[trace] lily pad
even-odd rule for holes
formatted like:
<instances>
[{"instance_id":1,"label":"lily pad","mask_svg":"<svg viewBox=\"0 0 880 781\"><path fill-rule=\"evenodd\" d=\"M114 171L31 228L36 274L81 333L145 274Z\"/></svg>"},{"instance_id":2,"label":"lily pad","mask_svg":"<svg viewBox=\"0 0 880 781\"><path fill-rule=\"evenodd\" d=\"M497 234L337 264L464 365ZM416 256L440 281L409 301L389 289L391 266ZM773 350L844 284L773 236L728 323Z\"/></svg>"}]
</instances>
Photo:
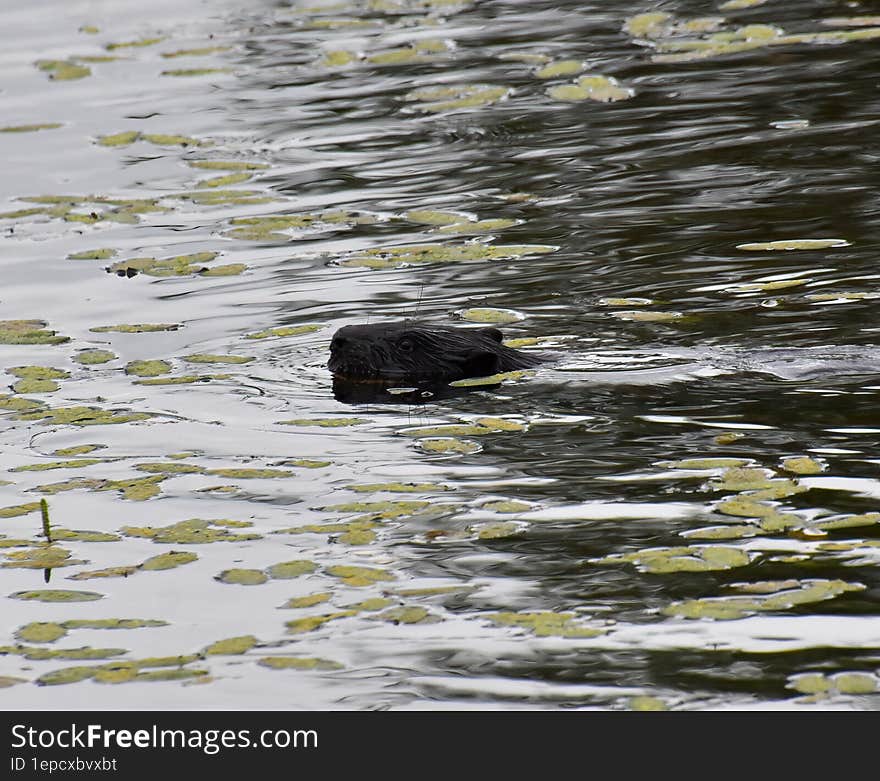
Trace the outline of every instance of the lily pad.
<instances>
[{"instance_id":1,"label":"lily pad","mask_svg":"<svg viewBox=\"0 0 880 781\"><path fill-rule=\"evenodd\" d=\"M108 350L98 349L85 349L73 356L73 360L83 365L94 365L106 363L117 358L116 354Z\"/></svg>"},{"instance_id":2,"label":"lily pad","mask_svg":"<svg viewBox=\"0 0 880 781\"><path fill-rule=\"evenodd\" d=\"M259 539L260 535L251 533L237 534L229 531L230 521L214 520L191 519L162 527L139 527L125 526L120 530L127 536L149 538L158 543L169 544L197 544L219 542L238 542Z\"/></svg>"},{"instance_id":3,"label":"lily pad","mask_svg":"<svg viewBox=\"0 0 880 781\"><path fill-rule=\"evenodd\" d=\"M636 93L633 89L620 86L617 80L612 77L598 76L585 76L578 79L576 83L551 87L548 91L548 95L557 100L572 102L591 100L599 102L613 102L630 99Z\"/></svg>"},{"instance_id":4,"label":"lily pad","mask_svg":"<svg viewBox=\"0 0 880 781\"><path fill-rule=\"evenodd\" d=\"M849 242L844 239L835 238L833 239L798 239L748 243L737 245L736 249L747 251L770 251L793 250L814 250L836 248L849 246Z\"/></svg>"},{"instance_id":5,"label":"lily pad","mask_svg":"<svg viewBox=\"0 0 880 781\"><path fill-rule=\"evenodd\" d=\"M601 564L632 563L642 571L655 573L720 571L745 566L751 562L747 552L733 547L716 545L660 548L650 548L623 554L613 554L595 561Z\"/></svg>"},{"instance_id":6,"label":"lily pad","mask_svg":"<svg viewBox=\"0 0 880 781\"><path fill-rule=\"evenodd\" d=\"M318 567L314 562L307 560L294 560L273 565L266 569L266 573L270 578L277 579L289 579L298 577L305 574L310 574L316 571Z\"/></svg>"},{"instance_id":7,"label":"lily pad","mask_svg":"<svg viewBox=\"0 0 880 781\"><path fill-rule=\"evenodd\" d=\"M373 585L377 582L395 580L396 576L384 569L356 566L337 565L326 568L325 572L334 577L340 578L345 585L357 587Z\"/></svg>"},{"instance_id":8,"label":"lily pad","mask_svg":"<svg viewBox=\"0 0 880 781\"><path fill-rule=\"evenodd\" d=\"M22 600L58 603L80 602L85 601L92 601L102 599L104 595L99 593L84 591L51 589L47 590L35 590L15 592L9 595L10 598Z\"/></svg>"},{"instance_id":9,"label":"lily pad","mask_svg":"<svg viewBox=\"0 0 880 781\"><path fill-rule=\"evenodd\" d=\"M198 560L198 554L187 552L172 551L167 553L161 554L147 559L140 565L140 569L147 571L154 571L172 569L185 564Z\"/></svg>"},{"instance_id":10,"label":"lily pad","mask_svg":"<svg viewBox=\"0 0 880 781\"><path fill-rule=\"evenodd\" d=\"M176 331L181 327L180 324L174 324L160 323L158 324L126 324L95 327L89 329L90 331L98 333L115 332L132 334L137 333L146 333L164 331Z\"/></svg>"},{"instance_id":11,"label":"lily pad","mask_svg":"<svg viewBox=\"0 0 880 781\"><path fill-rule=\"evenodd\" d=\"M319 330L324 326L313 324L308 324L299 326L285 326L268 329L254 333L246 334L243 338L250 339L262 339L280 337L298 336L303 334L312 333Z\"/></svg>"},{"instance_id":12,"label":"lily pad","mask_svg":"<svg viewBox=\"0 0 880 781\"><path fill-rule=\"evenodd\" d=\"M125 373L129 375L134 375L142 377L151 377L167 373L171 371L171 364L163 360L138 360L129 362L125 367Z\"/></svg>"},{"instance_id":13,"label":"lily pad","mask_svg":"<svg viewBox=\"0 0 880 781\"><path fill-rule=\"evenodd\" d=\"M69 337L57 335L57 332L46 329L46 323L41 320L9 320L0 322L0 344L14 345L61 344L69 341Z\"/></svg>"},{"instance_id":14,"label":"lily pad","mask_svg":"<svg viewBox=\"0 0 880 781\"><path fill-rule=\"evenodd\" d=\"M524 629L540 637L549 637L588 638L598 636L604 632L600 629L584 626L576 622L577 614L571 612L559 613L548 611L526 613L512 612L502 612L486 615L485 618L500 626L510 626Z\"/></svg>"},{"instance_id":15,"label":"lily pad","mask_svg":"<svg viewBox=\"0 0 880 781\"><path fill-rule=\"evenodd\" d=\"M51 622L35 622L23 626L16 630L15 637L22 642L46 643L53 642L67 634L67 629L63 626L57 623Z\"/></svg>"},{"instance_id":16,"label":"lily pad","mask_svg":"<svg viewBox=\"0 0 880 781\"><path fill-rule=\"evenodd\" d=\"M259 585L267 582L269 578L267 574L261 570L235 568L221 572L215 579L223 583L241 585Z\"/></svg>"},{"instance_id":17,"label":"lily pad","mask_svg":"<svg viewBox=\"0 0 880 781\"><path fill-rule=\"evenodd\" d=\"M310 616L285 622L287 628L287 632L291 634L302 634L318 629L328 622L334 620L356 615L358 611L352 610L344 610L328 614Z\"/></svg>"},{"instance_id":18,"label":"lily pad","mask_svg":"<svg viewBox=\"0 0 880 781\"><path fill-rule=\"evenodd\" d=\"M415 109L428 113L437 113L455 110L480 107L490 105L508 96L510 92L510 88L504 86L487 84L460 84L418 88L409 92L404 96L404 100L413 103Z\"/></svg>"},{"instance_id":19,"label":"lily pad","mask_svg":"<svg viewBox=\"0 0 880 781\"><path fill-rule=\"evenodd\" d=\"M336 662L315 657L270 656L261 658L258 662L261 666L276 670L292 669L303 670L333 670L342 669L344 666Z\"/></svg>"},{"instance_id":20,"label":"lily pad","mask_svg":"<svg viewBox=\"0 0 880 781\"><path fill-rule=\"evenodd\" d=\"M215 642L208 646L204 651L204 655L240 655L245 653L257 645L257 639L252 635L241 636L229 638Z\"/></svg>"}]
</instances>

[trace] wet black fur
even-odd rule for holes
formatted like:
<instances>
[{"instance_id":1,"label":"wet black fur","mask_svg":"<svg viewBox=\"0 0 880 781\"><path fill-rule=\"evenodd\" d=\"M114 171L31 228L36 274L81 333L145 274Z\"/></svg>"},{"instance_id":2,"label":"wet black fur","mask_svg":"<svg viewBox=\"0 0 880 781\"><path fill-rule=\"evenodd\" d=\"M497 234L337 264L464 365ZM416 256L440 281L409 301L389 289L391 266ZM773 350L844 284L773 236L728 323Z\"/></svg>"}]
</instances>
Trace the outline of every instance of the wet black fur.
<instances>
[{"instance_id":1,"label":"wet black fur","mask_svg":"<svg viewBox=\"0 0 880 781\"><path fill-rule=\"evenodd\" d=\"M533 367L543 362L543 356L522 352L502 345L502 331L492 327L474 328L431 325L408 322L344 326L333 336L328 367L335 377L351 381L390 381L415 384L432 383L446 383L466 378L488 376L498 373Z\"/></svg>"}]
</instances>

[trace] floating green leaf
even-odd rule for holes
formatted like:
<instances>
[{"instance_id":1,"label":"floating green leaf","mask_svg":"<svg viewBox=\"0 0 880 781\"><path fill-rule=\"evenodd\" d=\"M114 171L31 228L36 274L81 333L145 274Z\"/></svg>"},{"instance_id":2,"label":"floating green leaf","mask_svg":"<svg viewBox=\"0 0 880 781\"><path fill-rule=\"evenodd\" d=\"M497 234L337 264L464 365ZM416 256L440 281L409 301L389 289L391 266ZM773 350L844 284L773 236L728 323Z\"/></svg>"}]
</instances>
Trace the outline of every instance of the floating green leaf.
<instances>
[{"instance_id":1,"label":"floating green leaf","mask_svg":"<svg viewBox=\"0 0 880 781\"><path fill-rule=\"evenodd\" d=\"M298 326L285 326L273 328L245 335L244 338L249 339L263 339L277 337L281 337L298 336L303 334L312 333L319 330L324 326L315 324L309 324Z\"/></svg>"},{"instance_id":2,"label":"floating green leaf","mask_svg":"<svg viewBox=\"0 0 880 781\"><path fill-rule=\"evenodd\" d=\"M595 561L601 564L632 563L640 570L651 573L694 572L725 570L749 565L750 559L748 553L737 548L717 545L711 546L663 547L645 549L623 554L613 554Z\"/></svg>"},{"instance_id":3,"label":"floating green leaf","mask_svg":"<svg viewBox=\"0 0 880 781\"><path fill-rule=\"evenodd\" d=\"M268 582L268 576L262 570L250 569L234 568L222 571L215 579L223 583L249 586L262 584Z\"/></svg>"},{"instance_id":4,"label":"floating green leaf","mask_svg":"<svg viewBox=\"0 0 880 781\"><path fill-rule=\"evenodd\" d=\"M18 133L33 132L50 129L56 129L62 126L61 123L40 123L36 124L32 124L12 126L0 127L0 132L11 133Z\"/></svg>"},{"instance_id":5,"label":"floating green leaf","mask_svg":"<svg viewBox=\"0 0 880 781\"><path fill-rule=\"evenodd\" d=\"M369 586L381 581L395 580L396 576L384 569L357 566L338 565L329 567L325 570L327 574L341 579L344 584L351 586Z\"/></svg>"},{"instance_id":6,"label":"floating green leaf","mask_svg":"<svg viewBox=\"0 0 880 781\"><path fill-rule=\"evenodd\" d=\"M15 637L22 642L46 643L53 642L67 634L67 629L60 624L51 622L34 622L20 627L15 633Z\"/></svg>"},{"instance_id":7,"label":"floating green leaf","mask_svg":"<svg viewBox=\"0 0 880 781\"><path fill-rule=\"evenodd\" d=\"M551 87L548 91L548 95L557 100L572 102L591 100L599 102L613 102L630 99L636 93L633 89L626 87L621 87L614 77L596 76L585 76L578 79L576 83Z\"/></svg>"},{"instance_id":8,"label":"floating green leaf","mask_svg":"<svg viewBox=\"0 0 880 781\"><path fill-rule=\"evenodd\" d=\"M47 330L45 321L40 320L9 320L0 322L0 344L16 345L59 344L69 341L69 337L57 335L55 331Z\"/></svg>"},{"instance_id":9,"label":"floating green leaf","mask_svg":"<svg viewBox=\"0 0 880 781\"><path fill-rule=\"evenodd\" d=\"M212 520L190 519L162 527L137 527L127 526L120 529L126 536L151 538L156 543L186 544L195 544L219 542L235 542L259 539L260 535L251 533L241 534L235 534L228 530L230 526L237 526L244 522L236 522L220 520Z\"/></svg>"},{"instance_id":10,"label":"floating green leaf","mask_svg":"<svg viewBox=\"0 0 880 781\"><path fill-rule=\"evenodd\" d=\"M578 615L571 612L559 613L548 611L526 613L512 612L500 612L484 616L497 625L518 627L530 631L536 636L545 637L551 636L575 638L586 638L593 637L603 634L602 630L584 626L574 622Z\"/></svg>"},{"instance_id":11,"label":"floating green leaf","mask_svg":"<svg viewBox=\"0 0 880 781\"><path fill-rule=\"evenodd\" d=\"M9 595L10 598L22 600L59 603L87 601L92 601L101 599L104 595L94 592L67 590L50 589L48 590L35 590L15 592Z\"/></svg>"},{"instance_id":12,"label":"floating green leaf","mask_svg":"<svg viewBox=\"0 0 880 781\"><path fill-rule=\"evenodd\" d=\"M294 560L273 565L266 569L267 575L274 579L288 579L315 572L319 568L314 562L307 560Z\"/></svg>"},{"instance_id":13,"label":"floating green leaf","mask_svg":"<svg viewBox=\"0 0 880 781\"><path fill-rule=\"evenodd\" d=\"M34 64L41 70L49 73L50 80L63 81L80 79L91 75L91 69L83 65L78 64L69 60L39 60Z\"/></svg>"},{"instance_id":14,"label":"floating green leaf","mask_svg":"<svg viewBox=\"0 0 880 781\"><path fill-rule=\"evenodd\" d=\"M271 656L262 658L257 662L262 666L276 670L288 669L309 670L333 670L342 669L343 665L333 661L312 657Z\"/></svg>"},{"instance_id":15,"label":"floating green leaf","mask_svg":"<svg viewBox=\"0 0 880 781\"><path fill-rule=\"evenodd\" d=\"M849 242L844 239L797 239L793 240L785 240L765 242L748 243L737 245L736 249L747 251L769 251L792 250L813 250L835 248L849 246Z\"/></svg>"}]
</instances>

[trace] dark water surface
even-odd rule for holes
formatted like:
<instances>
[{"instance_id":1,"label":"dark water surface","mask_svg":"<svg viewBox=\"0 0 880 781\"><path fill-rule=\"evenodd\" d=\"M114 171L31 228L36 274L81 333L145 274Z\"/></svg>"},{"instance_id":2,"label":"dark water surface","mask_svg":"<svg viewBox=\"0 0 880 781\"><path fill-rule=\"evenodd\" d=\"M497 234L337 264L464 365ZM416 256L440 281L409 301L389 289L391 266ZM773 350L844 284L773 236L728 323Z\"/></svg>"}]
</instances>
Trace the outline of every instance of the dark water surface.
<instances>
[{"instance_id":1,"label":"dark water surface","mask_svg":"<svg viewBox=\"0 0 880 781\"><path fill-rule=\"evenodd\" d=\"M68 1L2 9L10 35L0 61L1 354L10 390L3 396L0 573L3 613L0 701L10 708L876 708L880 686L880 516L875 307L878 289L880 3L866 2L441 2L421 1L102 3ZM438 323L499 318L507 338L529 338L561 360L528 376L415 405L388 394L362 404L337 401L325 365L331 335L338 326L415 316ZM47 498L54 542L46 546L37 502Z\"/></svg>"}]
</instances>

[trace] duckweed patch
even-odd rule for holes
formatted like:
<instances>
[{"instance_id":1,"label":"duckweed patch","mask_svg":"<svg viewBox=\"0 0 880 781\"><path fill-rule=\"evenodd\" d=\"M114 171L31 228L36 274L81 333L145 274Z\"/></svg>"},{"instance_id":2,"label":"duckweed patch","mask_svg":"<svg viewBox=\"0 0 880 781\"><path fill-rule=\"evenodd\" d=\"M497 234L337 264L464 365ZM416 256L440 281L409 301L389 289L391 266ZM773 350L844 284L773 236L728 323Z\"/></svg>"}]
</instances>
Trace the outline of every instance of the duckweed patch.
<instances>
[{"instance_id":1,"label":"duckweed patch","mask_svg":"<svg viewBox=\"0 0 880 781\"><path fill-rule=\"evenodd\" d=\"M420 449L428 453L465 455L478 452L483 449L479 443L454 437L431 437L420 440L417 445Z\"/></svg>"},{"instance_id":2,"label":"duckweed patch","mask_svg":"<svg viewBox=\"0 0 880 781\"><path fill-rule=\"evenodd\" d=\"M249 468L218 468L206 470L207 474L236 479L266 479L287 478L295 475L296 473L288 470Z\"/></svg>"},{"instance_id":3,"label":"duckweed patch","mask_svg":"<svg viewBox=\"0 0 880 781\"><path fill-rule=\"evenodd\" d=\"M300 670L335 670L342 669L343 665L334 661L313 657L271 656L260 658L258 664L264 667L275 670L295 669Z\"/></svg>"},{"instance_id":4,"label":"duckweed patch","mask_svg":"<svg viewBox=\"0 0 880 781\"><path fill-rule=\"evenodd\" d=\"M366 484L352 485L348 486L349 490L361 493L386 492L401 493L421 493L452 490L449 486L433 483L382 483L378 484Z\"/></svg>"},{"instance_id":5,"label":"duckweed patch","mask_svg":"<svg viewBox=\"0 0 880 781\"><path fill-rule=\"evenodd\" d=\"M829 249L849 246L849 242L844 239L834 238L836 239L805 239L785 240L739 244L736 249L744 251L780 251Z\"/></svg>"},{"instance_id":6,"label":"duckweed patch","mask_svg":"<svg viewBox=\"0 0 880 781\"><path fill-rule=\"evenodd\" d=\"M213 643L205 648L203 652L206 656L215 655L241 655L246 653L257 645L257 639L252 635L247 635L224 639Z\"/></svg>"},{"instance_id":7,"label":"duckweed patch","mask_svg":"<svg viewBox=\"0 0 880 781\"><path fill-rule=\"evenodd\" d=\"M338 534L334 541L352 545L365 545L374 542L377 536L375 531L381 524L373 520L378 515L368 515L362 520L356 520L346 523L312 524L277 530L273 533L279 534L283 533L292 534L312 533L321 534Z\"/></svg>"},{"instance_id":8,"label":"duckweed patch","mask_svg":"<svg viewBox=\"0 0 880 781\"><path fill-rule=\"evenodd\" d=\"M0 508L0 518L10 518L28 514L36 511L40 511L41 505L39 501Z\"/></svg>"},{"instance_id":9,"label":"duckweed patch","mask_svg":"<svg viewBox=\"0 0 880 781\"><path fill-rule=\"evenodd\" d=\"M265 163L241 161L211 160L188 160L187 164L193 167L205 170L248 171L267 170L270 166Z\"/></svg>"},{"instance_id":10,"label":"duckweed patch","mask_svg":"<svg viewBox=\"0 0 880 781\"><path fill-rule=\"evenodd\" d=\"M329 467L333 463L330 461L307 459L286 459L278 463L284 466L288 466L312 469Z\"/></svg>"},{"instance_id":11,"label":"duckweed patch","mask_svg":"<svg viewBox=\"0 0 880 781\"><path fill-rule=\"evenodd\" d=\"M376 615L374 620L380 620L395 624L420 624L437 623L443 620L438 616L434 615L430 611L423 607L417 606L399 606L401 607L392 608Z\"/></svg>"},{"instance_id":12,"label":"duckweed patch","mask_svg":"<svg viewBox=\"0 0 880 781\"><path fill-rule=\"evenodd\" d=\"M828 675L821 673L804 673L791 676L788 681L787 687L801 694L825 696L834 695L861 695L874 693L880 689L880 680L877 675L870 673L858 672L844 672Z\"/></svg>"},{"instance_id":13,"label":"duckweed patch","mask_svg":"<svg viewBox=\"0 0 880 781\"><path fill-rule=\"evenodd\" d=\"M389 519L407 515L411 515L430 506L430 502L422 500L409 500L407 501L389 501L353 502L323 506L319 508L324 511L340 513L369 513L373 517Z\"/></svg>"},{"instance_id":14,"label":"duckweed patch","mask_svg":"<svg viewBox=\"0 0 880 781\"><path fill-rule=\"evenodd\" d=\"M471 527L470 531L474 532L478 540L486 540L505 539L521 535L527 529L527 524L508 521L483 524L479 524Z\"/></svg>"},{"instance_id":15,"label":"duckweed patch","mask_svg":"<svg viewBox=\"0 0 880 781\"><path fill-rule=\"evenodd\" d=\"M151 557L144 561L139 567L142 571L157 571L171 569L196 561L198 557L197 553L172 551L166 553Z\"/></svg>"},{"instance_id":16,"label":"duckweed patch","mask_svg":"<svg viewBox=\"0 0 880 781\"><path fill-rule=\"evenodd\" d=\"M85 563L84 561L71 558L71 552L55 545L47 545L38 547L8 552L4 555L6 560L0 563L0 567L8 568L42 569L46 570Z\"/></svg>"},{"instance_id":17,"label":"duckweed patch","mask_svg":"<svg viewBox=\"0 0 880 781\"><path fill-rule=\"evenodd\" d=\"M353 610L345 610L327 614L310 616L285 622L288 634L302 634L313 631L320 628L330 621L351 616L357 615L357 611Z\"/></svg>"},{"instance_id":18,"label":"duckweed patch","mask_svg":"<svg viewBox=\"0 0 880 781\"><path fill-rule=\"evenodd\" d=\"M74 355L72 359L76 362L86 366L103 364L116 359L116 354L108 350L92 348L82 350Z\"/></svg>"},{"instance_id":19,"label":"duckweed patch","mask_svg":"<svg viewBox=\"0 0 880 781\"><path fill-rule=\"evenodd\" d=\"M62 379L69 378L70 374L66 371L51 367L37 366L20 366L16 367L11 367L7 369L8 372L20 378L35 379Z\"/></svg>"},{"instance_id":20,"label":"duckweed patch","mask_svg":"<svg viewBox=\"0 0 880 781\"><path fill-rule=\"evenodd\" d=\"M38 69L48 73L51 80L60 81L76 80L90 76L92 73L91 69L85 65L79 64L71 60L38 60L35 64Z\"/></svg>"},{"instance_id":21,"label":"duckweed patch","mask_svg":"<svg viewBox=\"0 0 880 781\"><path fill-rule=\"evenodd\" d=\"M18 655L28 660L40 661L53 659L74 660L89 660L112 659L128 652L126 648L95 648L87 647L63 649L52 649L36 646L17 645L0 647L0 654Z\"/></svg>"},{"instance_id":22,"label":"duckweed patch","mask_svg":"<svg viewBox=\"0 0 880 781\"><path fill-rule=\"evenodd\" d=\"M247 181L252 177L252 174L244 172L237 172L201 180L197 183L197 187L202 188L210 188L225 187Z\"/></svg>"},{"instance_id":23,"label":"duckweed patch","mask_svg":"<svg viewBox=\"0 0 880 781\"><path fill-rule=\"evenodd\" d=\"M397 268L426 263L438 263L516 259L530 255L556 252L560 247L553 245L498 245L477 243L449 244L436 243L378 247L358 252L338 261L338 265L349 267L359 267L375 269Z\"/></svg>"},{"instance_id":24,"label":"duckweed patch","mask_svg":"<svg viewBox=\"0 0 880 781\"><path fill-rule=\"evenodd\" d=\"M836 580L813 579L781 583L763 582L755 584L734 584L731 588L746 591L751 596L734 596L697 599L673 603L662 610L665 615L689 619L708 618L719 620L728 620L742 618L758 612L782 611L803 605L828 600L845 593L864 590L865 585Z\"/></svg>"},{"instance_id":25,"label":"duckweed patch","mask_svg":"<svg viewBox=\"0 0 880 781\"><path fill-rule=\"evenodd\" d=\"M576 75L584 70L584 63L579 60L560 60L562 61L551 62L544 65L535 71L535 77L543 79L549 79L567 76Z\"/></svg>"},{"instance_id":26,"label":"duckweed patch","mask_svg":"<svg viewBox=\"0 0 880 781\"><path fill-rule=\"evenodd\" d=\"M329 601L332 595L330 592L321 592L300 597L292 598L280 607L286 609L299 609L311 607Z\"/></svg>"},{"instance_id":27,"label":"duckweed patch","mask_svg":"<svg viewBox=\"0 0 880 781\"><path fill-rule=\"evenodd\" d=\"M526 425L504 419L487 417L478 419L472 423L448 424L404 430L399 432L407 436L433 438L442 437L450 437L454 438L472 436L480 436L508 432L521 432L526 430Z\"/></svg>"},{"instance_id":28,"label":"duckweed patch","mask_svg":"<svg viewBox=\"0 0 880 781\"><path fill-rule=\"evenodd\" d=\"M207 75L224 74L232 73L232 68L217 67L219 68L194 68L184 69L186 68L165 70L160 72L160 76L185 77L194 77Z\"/></svg>"},{"instance_id":29,"label":"duckweed patch","mask_svg":"<svg viewBox=\"0 0 880 781\"><path fill-rule=\"evenodd\" d=\"M53 122L51 123L41 123L11 126L0 127L0 132L5 133L21 133L34 132L51 129L56 129L62 126L62 123Z\"/></svg>"},{"instance_id":30,"label":"duckweed patch","mask_svg":"<svg viewBox=\"0 0 880 781\"><path fill-rule=\"evenodd\" d=\"M40 320L32 319L30 320L12 320L0 321L0 344L15 345L36 345L41 344L56 345L70 341L69 337L58 335L56 331L47 329L47 322Z\"/></svg>"},{"instance_id":31,"label":"duckweed patch","mask_svg":"<svg viewBox=\"0 0 880 781\"><path fill-rule=\"evenodd\" d=\"M51 535L53 542L68 541L93 542L115 542L121 539L118 535L110 533L90 530L73 530L52 526Z\"/></svg>"},{"instance_id":32,"label":"duckweed patch","mask_svg":"<svg viewBox=\"0 0 880 781\"><path fill-rule=\"evenodd\" d=\"M459 310L456 312L456 316L461 319L470 322L493 324L506 324L516 322L526 318L523 314L514 310L482 307Z\"/></svg>"},{"instance_id":33,"label":"duckweed patch","mask_svg":"<svg viewBox=\"0 0 880 781\"><path fill-rule=\"evenodd\" d=\"M106 448L106 445L98 444L83 444L69 447L57 449L51 454L55 456L71 456L84 455L93 452L97 450Z\"/></svg>"},{"instance_id":34,"label":"duckweed patch","mask_svg":"<svg viewBox=\"0 0 880 781\"><path fill-rule=\"evenodd\" d=\"M279 338L297 336L318 331L325 326L315 324L308 324L299 326L284 326L272 328L244 335L244 338L257 340L269 338Z\"/></svg>"},{"instance_id":35,"label":"duckweed patch","mask_svg":"<svg viewBox=\"0 0 880 781\"><path fill-rule=\"evenodd\" d=\"M249 586L252 585L260 585L267 582L269 578L267 574L261 570L237 568L222 571L215 579L222 583L228 584Z\"/></svg>"},{"instance_id":36,"label":"duckweed patch","mask_svg":"<svg viewBox=\"0 0 880 781\"><path fill-rule=\"evenodd\" d=\"M261 535L250 533L239 534L231 532L228 528L235 528L252 525L248 522L225 520L217 520L188 519L163 527L141 527L125 526L120 530L125 536L149 538L157 543L168 544L197 544L219 542L239 542L260 539Z\"/></svg>"},{"instance_id":37,"label":"duckweed patch","mask_svg":"<svg viewBox=\"0 0 880 781\"><path fill-rule=\"evenodd\" d=\"M10 472L44 471L58 469L71 469L91 466L95 464L102 463L102 459L77 459L73 460L48 462L18 466L9 470Z\"/></svg>"},{"instance_id":38,"label":"duckweed patch","mask_svg":"<svg viewBox=\"0 0 880 781\"><path fill-rule=\"evenodd\" d=\"M77 619L67 620L61 623L67 630L82 629L127 629L160 627L169 625L167 621L154 619L131 619L108 618L104 619Z\"/></svg>"},{"instance_id":39,"label":"duckweed patch","mask_svg":"<svg viewBox=\"0 0 880 781\"><path fill-rule=\"evenodd\" d=\"M316 571L319 567L314 562L307 560L294 560L269 566L266 571L269 577L273 579L291 579L306 574L310 574Z\"/></svg>"},{"instance_id":40,"label":"duckweed patch","mask_svg":"<svg viewBox=\"0 0 880 781\"><path fill-rule=\"evenodd\" d=\"M315 426L325 428L345 427L359 425L369 422L368 419L348 417L339 417L337 418L301 418L289 420L277 421L281 425L310 426Z\"/></svg>"},{"instance_id":41,"label":"duckweed patch","mask_svg":"<svg viewBox=\"0 0 880 781\"><path fill-rule=\"evenodd\" d=\"M116 480L77 478L62 482L37 486L33 490L50 495L69 490L75 490L83 488L95 491L120 491L124 500L143 501L157 496L160 492L159 482L167 478L164 474L149 477L126 480Z\"/></svg>"},{"instance_id":42,"label":"duckweed patch","mask_svg":"<svg viewBox=\"0 0 880 781\"><path fill-rule=\"evenodd\" d=\"M172 462L150 462L137 464L133 467L139 471L169 475L182 474L197 474L206 472L206 468L198 465L192 464Z\"/></svg>"},{"instance_id":43,"label":"duckweed patch","mask_svg":"<svg viewBox=\"0 0 880 781\"><path fill-rule=\"evenodd\" d=\"M326 568L325 572L330 576L340 578L345 585L356 587L370 586L383 581L391 581L396 579L395 575L384 569L358 566L336 565Z\"/></svg>"},{"instance_id":44,"label":"duckweed patch","mask_svg":"<svg viewBox=\"0 0 880 781\"><path fill-rule=\"evenodd\" d=\"M142 377L151 377L167 373L171 371L171 364L163 360L139 360L130 362L126 365L124 370L126 374Z\"/></svg>"},{"instance_id":45,"label":"duckweed patch","mask_svg":"<svg viewBox=\"0 0 880 781\"><path fill-rule=\"evenodd\" d=\"M94 327L89 330L96 333L105 333L112 332L132 334L139 333L147 333L163 331L176 331L181 327L180 324L157 323L151 324L142 324L125 324Z\"/></svg>"},{"instance_id":46,"label":"duckweed patch","mask_svg":"<svg viewBox=\"0 0 880 781\"><path fill-rule=\"evenodd\" d=\"M208 382L215 380L225 380L231 377L227 374L209 374L205 375L184 375L169 377L160 377L135 380L133 384L151 386L166 385L170 386Z\"/></svg>"},{"instance_id":47,"label":"duckweed patch","mask_svg":"<svg viewBox=\"0 0 880 781\"><path fill-rule=\"evenodd\" d=\"M508 612L500 612L484 616L493 623L500 626L508 626L523 629L539 637L591 638L603 634L602 630L582 625L576 622L577 614L572 612L560 613L549 611L530 612L532 613Z\"/></svg>"},{"instance_id":48,"label":"duckweed patch","mask_svg":"<svg viewBox=\"0 0 880 781\"><path fill-rule=\"evenodd\" d=\"M26 643L48 643L53 642L67 634L67 629L63 626L59 624L51 622L33 622L18 628L15 633L16 639Z\"/></svg>"},{"instance_id":49,"label":"duckweed patch","mask_svg":"<svg viewBox=\"0 0 880 781\"><path fill-rule=\"evenodd\" d=\"M73 260L85 260L89 259L100 260L107 260L113 258L118 254L118 250L111 248L99 248L68 254L67 258Z\"/></svg>"},{"instance_id":50,"label":"duckweed patch","mask_svg":"<svg viewBox=\"0 0 880 781\"><path fill-rule=\"evenodd\" d=\"M606 103L630 99L635 95L635 91L631 88L620 86L619 82L612 77L600 76L583 76L573 84L553 86L548 91L548 95L555 100L574 102L589 100Z\"/></svg>"},{"instance_id":51,"label":"duckweed patch","mask_svg":"<svg viewBox=\"0 0 880 781\"><path fill-rule=\"evenodd\" d=\"M254 356L225 355L215 354L191 354L183 357L185 362L204 364L204 363L213 364L243 364L251 362L255 360Z\"/></svg>"},{"instance_id":52,"label":"duckweed patch","mask_svg":"<svg viewBox=\"0 0 880 781\"><path fill-rule=\"evenodd\" d=\"M499 85L483 84L459 84L430 87L425 87L412 90L404 95L404 101L409 102L414 110L429 113L437 113L462 109L477 108L493 104L507 97L511 91L509 87Z\"/></svg>"},{"instance_id":53,"label":"duckweed patch","mask_svg":"<svg viewBox=\"0 0 880 781\"><path fill-rule=\"evenodd\" d=\"M15 592L9 595L10 598L28 601L33 601L57 603L63 603L89 601L93 601L102 599L104 595L100 593L85 591L54 589L48 589L44 590L28 590Z\"/></svg>"},{"instance_id":54,"label":"duckweed patch","mask_svg":"<svg viewBox=\"0 0 880 781\"><path fill-rule=\"evenodd\" d=\"M746 566L751 562L747 552L733 547L715 545L713 546L687 546L650 548L623 554L613 554L599 559L591 560L592 563L603 564L631 563L641 571L656 574L678 572L690 572L721 571Z\"/></svg>"},{"instance_id":55,"label":"duckweed patch","mask_svg":"<svg viewBox=\"0 0 880 781\"><path fill-rule=\"evenodd\" d=\"M783 469L796 474L807 475L818 474L824 471L824 467L822 463L810 457L803 456L801 457L791 457L783 460L782 465Z\"/></svg>"}]
</instances>

